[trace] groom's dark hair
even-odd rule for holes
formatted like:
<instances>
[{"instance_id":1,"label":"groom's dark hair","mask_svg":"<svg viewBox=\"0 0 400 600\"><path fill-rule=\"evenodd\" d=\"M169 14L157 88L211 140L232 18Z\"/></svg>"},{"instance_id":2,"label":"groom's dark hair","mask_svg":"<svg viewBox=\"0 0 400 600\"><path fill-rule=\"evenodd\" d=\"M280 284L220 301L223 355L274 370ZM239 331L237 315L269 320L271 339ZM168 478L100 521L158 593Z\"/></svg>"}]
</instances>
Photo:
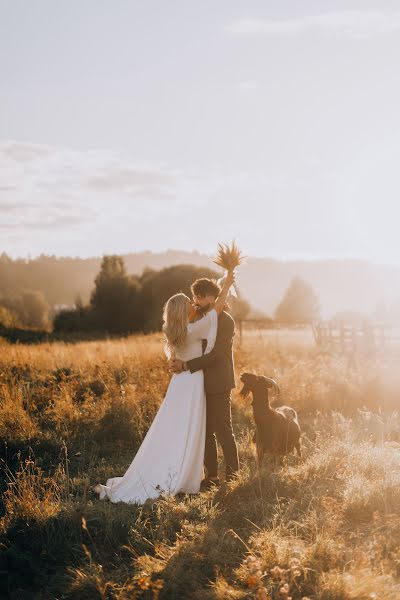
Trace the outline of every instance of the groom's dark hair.
<instances>
[{"instance_id":1,"label":"groom's dark hair","mask_svg":"<svg viewBox=\"0 0 400 600\"><path fill-rule=\"evenodd\" d=\"M201 297L210 296L217 298L221 292L221 288L216 281L211 279L206 278L197 279L192 285L191 290L193 295Z\"/></svg>"}]
</instances>

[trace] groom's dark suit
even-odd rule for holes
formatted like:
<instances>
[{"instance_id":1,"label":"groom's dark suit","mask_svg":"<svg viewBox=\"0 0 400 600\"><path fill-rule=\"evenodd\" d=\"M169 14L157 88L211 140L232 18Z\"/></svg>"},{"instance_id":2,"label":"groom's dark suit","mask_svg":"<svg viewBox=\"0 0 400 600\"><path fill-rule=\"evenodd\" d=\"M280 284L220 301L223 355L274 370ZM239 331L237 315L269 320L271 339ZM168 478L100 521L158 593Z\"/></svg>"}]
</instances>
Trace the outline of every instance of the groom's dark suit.
<instances>
[{"instance_id":1,"label":"groom's dark suit","mask_svg":"<svg viewBox=\"0 0 400 600\"><path fill-rule=\"evenodd\" d=\"M223 450L226 466L226 476L228 481L239 468L238 454L235 437L233 432L231 414L231 391L235 386L233 351L233 340L235 333L235 322L227 312L222 312L218 318L218 327L215 345L211 352L200 357L187 361L187 367L192 373L202 369L204 373L204 379L206 395L206 409L207 413L206 422L205 461L208 477L218 477L217 447L216 436Z\"/></svg>"}]
</instances>

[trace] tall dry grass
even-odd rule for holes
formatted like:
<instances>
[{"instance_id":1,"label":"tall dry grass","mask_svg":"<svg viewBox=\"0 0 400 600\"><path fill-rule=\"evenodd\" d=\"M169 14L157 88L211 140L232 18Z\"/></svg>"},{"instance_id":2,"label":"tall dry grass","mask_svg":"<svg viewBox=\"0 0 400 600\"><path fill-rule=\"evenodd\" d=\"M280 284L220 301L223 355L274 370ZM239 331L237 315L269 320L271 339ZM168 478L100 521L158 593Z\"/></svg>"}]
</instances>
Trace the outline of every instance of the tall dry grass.
<instances>
[{"instance_id":1,"label":"tall dry grass","mask_svg":"<svg viewBox=\"0 0 400 600\"><path fill-rule=\"evenodd\" d=\"M140 507L99 502L90 492L91 484L124 472L141 442L164 395L169 380L160 336L139 336L121 340L30 346L1 344L0 349L0 423L2 474L2 508L0 526L0 572L9 576L0 578L0 597L19 598L247 598L344 600L400 597L400 419L397 411L400 386L388 362L362 361L320 353L310 346L276 343L275 339L248 337L236 351L236 371L250 370L274 377L282 387L282 401L297 408L303 428L304 463L290 456L283 468L267 463L261 475L256 469L252 444L252 417L250 404L234 393L233 414L242 467L238 480L220 489L191 497L163 498Z\"/></svg>"}]
</instances>

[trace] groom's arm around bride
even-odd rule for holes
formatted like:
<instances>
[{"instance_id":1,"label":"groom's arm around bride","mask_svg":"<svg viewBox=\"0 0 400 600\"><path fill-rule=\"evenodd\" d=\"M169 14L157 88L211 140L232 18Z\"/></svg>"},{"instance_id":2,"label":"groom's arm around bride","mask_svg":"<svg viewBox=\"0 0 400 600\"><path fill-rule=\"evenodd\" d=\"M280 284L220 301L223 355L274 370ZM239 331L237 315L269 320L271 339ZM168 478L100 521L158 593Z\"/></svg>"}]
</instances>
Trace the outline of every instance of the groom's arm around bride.
<instances>
[{"instance_id":1,"label":"groom's arm around bride","mask_svg":"<svg viewBox=\"0 0 400 600\"><path fill-rule=\"evenodd\" d=\"M200 357L190 360L185 365L188 370L193 373L199 370L204 370L205 391L212 394L230 391L236 387L234 372L233 345L233 341L235 333L235 324L233 318L225 311L218 317L218 325L217 336L214 348L211 352Z\"/></svg>"}]
</instances>

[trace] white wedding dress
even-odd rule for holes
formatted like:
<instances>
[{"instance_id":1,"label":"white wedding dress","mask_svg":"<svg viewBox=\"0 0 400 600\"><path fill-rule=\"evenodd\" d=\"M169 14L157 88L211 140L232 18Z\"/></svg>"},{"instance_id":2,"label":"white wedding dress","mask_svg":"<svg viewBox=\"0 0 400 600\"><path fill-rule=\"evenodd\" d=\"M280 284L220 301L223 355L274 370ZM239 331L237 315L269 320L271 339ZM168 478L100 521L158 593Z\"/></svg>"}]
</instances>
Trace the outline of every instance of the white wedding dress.
<instances>
[{"instance_id":1,"label":"white wedding dress","mask_svg":"<svg viewBox=\"0 0 400 600\"><path fill-rule=\"evenodd\" d=\"M100 499L109 498L113 503L120 502L143 504L148 498L156 498L161 495L174 495L180 493L199 493L203 470L205 438L206 410L203 370L192 373L186 371L172 376L164 399L138 451L124 476L108 479L105 485L100 485ZM197 322L189 323L186 342L177 354L178 358L186 361L202 355L202 340L207 339L206 353L210 352L214 346L217 334L218 320L217 312L213 309Z\"/></svg>"}]
</instances>

